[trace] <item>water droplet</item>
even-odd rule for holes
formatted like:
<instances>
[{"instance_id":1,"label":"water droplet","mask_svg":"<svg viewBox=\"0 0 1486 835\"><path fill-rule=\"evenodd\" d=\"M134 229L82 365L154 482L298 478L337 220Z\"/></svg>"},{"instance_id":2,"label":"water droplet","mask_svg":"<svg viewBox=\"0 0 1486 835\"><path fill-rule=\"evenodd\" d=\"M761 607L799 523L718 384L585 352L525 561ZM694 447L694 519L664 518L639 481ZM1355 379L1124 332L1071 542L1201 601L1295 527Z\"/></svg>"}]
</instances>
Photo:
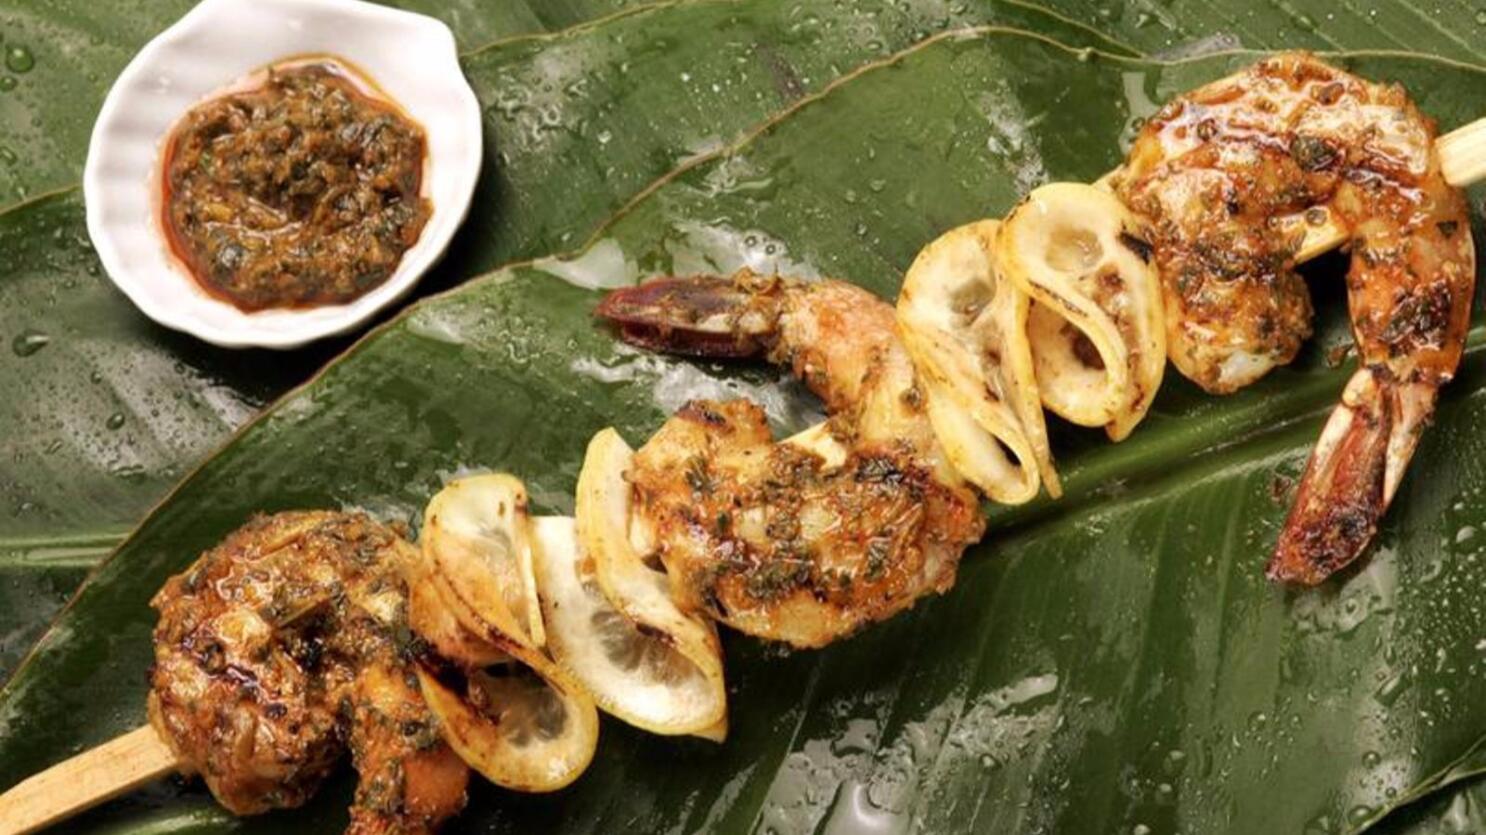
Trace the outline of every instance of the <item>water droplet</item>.
<instances>
[{"instance_id":1,"label":"water droplet","mask_svg":"<svg viewBox=\"0 0 1486 835\"><path fill-rule=\"evenodd\" d=\"M109 430L117 430L123 427L126 418L122 412L116 412L107 417L106 426Z\"/></svg>"},{"instance_id":2,"label":"water droplet","mask_svg":"<svg viewBox=\"0 0 1486 835\"><path fill-rule=\"evenodd\" d=\"M1478 10L1475 15L1475 20L1478 25L1486 26L1486 9Z\"/></svg>"},{"instance_id":3,"label":"water droplet","mask_svg":"<svg viewBox=\"0 0 1486 835\"><path fill-rule=\"evenodd\" d=\"M15 89L18 83L17 79L12 76L4 76L0 78L0 92L8 92Z\"/></svg>"},{"instance_id":4,"label":"water droplet","mask_svg":"<svg viewBox=\"0 0 1486 835\"><path fill-rule=\"evenodd\" d=\"M1391 706L1402 692L1407 688L1408 680L1402 671L1389 677L1379 686L1374 695L1377 701L1385 707Z\"/></svg>"},{"instance_id":5,"label":"water droplet","mask_svg":"<svg viewBox=\"0 0 1486 835\"><path fill-rule=\"evenodd\" d=\"M1368 751L1363 754L1362 761L1363 765L1369 769L1377 767L1381 762L1381 757L1379 753L1375 751Z\"/></svg>"},{"instance_id":6,"label":"water droplet","mask_svg":"<svg viewBox=\"0 0 1486 835\"><path fill-rule=\"evenodd\" d=\"M33 329L26 329L13 338L11 345L14 354L20 357L28 357L37 353L51 341L49 335Z\"/></svg>"},{"instance_id":7,"label":"water droplet","mask_svg":"<svg viewBox=\"0 0 1486 835\"><path fill-rule=\"evenodd\" d=\"M20 45L12 45L6 50L5 65L10 71L17 73L27 73L36 65L34 57L28 48Z\"/></svg>"}]
</instances>

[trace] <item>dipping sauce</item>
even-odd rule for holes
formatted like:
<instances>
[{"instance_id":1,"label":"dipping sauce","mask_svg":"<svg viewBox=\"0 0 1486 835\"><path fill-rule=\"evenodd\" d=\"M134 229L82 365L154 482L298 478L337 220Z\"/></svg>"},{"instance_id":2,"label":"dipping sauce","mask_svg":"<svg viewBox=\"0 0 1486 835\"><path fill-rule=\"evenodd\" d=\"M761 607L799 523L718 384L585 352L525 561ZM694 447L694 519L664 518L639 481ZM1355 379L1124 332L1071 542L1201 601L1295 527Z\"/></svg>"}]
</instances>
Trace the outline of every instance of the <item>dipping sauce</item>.
<instances>
[{"instance_id":1,"label":"dipping sauce","mask_svg":"<svg viewBox=\"0 0 1486 835\"><path fill-rule=\"evenodd\" d=\"M205 290L245 311L347 303L390 279L405 252L416 242L430 214L430 205L420 194L426 146L423 130L392 104L372 96L345 65L328 58L281 63L262 72L259 82L199 104L185 115L167 140L162 163L162 224L173 251Z\"/></svg>"}]
</instances>

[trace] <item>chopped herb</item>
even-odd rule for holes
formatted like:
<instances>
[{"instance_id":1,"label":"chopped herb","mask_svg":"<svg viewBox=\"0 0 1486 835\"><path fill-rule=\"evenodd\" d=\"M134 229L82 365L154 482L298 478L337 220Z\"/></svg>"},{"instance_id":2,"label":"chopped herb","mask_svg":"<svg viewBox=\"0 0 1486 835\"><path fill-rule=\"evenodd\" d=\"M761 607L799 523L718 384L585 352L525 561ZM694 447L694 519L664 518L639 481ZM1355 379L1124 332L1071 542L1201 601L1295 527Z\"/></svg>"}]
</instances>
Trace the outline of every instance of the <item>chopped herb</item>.
<instances>
[{"instance_id":1,"label":"chopped herb","mask_svg":"<svg viewBox=\"0 0 1486 835\"><path fill-rule=\"evenodd\" d=\"M887 563L892 551L891 540L880 537L876 537L868 541L866 552L867 556L865 576L870 582L880 579L886 569Z\"/></svg>"},{"instance_id":2,"label":"chopped herb","mask_svg":"<svg viewBox=\"0 0 1486 835\"><path fill-rule=\"evenodd\" d=\"M345 303L386 281L420 235L431 209L420 195L425 148L423 131L383 102L367 96L340 65L324 61L271 70L259 87L209 100L190 111L168 141L163 162L163 222L174 251L204 289L244 310Z\"/></svg>"},{"instance_id":3,"label":"chopped herb","mask_svg":"<svg viewBox=\"0 0 1486 835\"><path fill-rule=\"evenodd\" d=\"M699 455L689 459L686 465L685 480L693 492L701 496L709 496L715 489L716 485L708 469L707 461Z\"/></svg>"},{"instance_id":4,"label":"chopped herb","mask_svg":"<svg viewBox=\"0 0 1486 835\"><path fill-rule=\"evenodd\" d=\"M746 582L747 590L750 596L765 600L779 597L809 582L811 571L810 562L790 557L776 559L759 566L747 575Z\"/></svg>"},{"instance_id":5,"label":"chopped herb","mask_svg":"<svg viewBox=\"0 0 1486 835\"><path fill-rule=\"evenodd\" d=\"M1301 134L1297 134L1290 143L1290 155L1301 169L1308 172L1315 172L1331 168L1339 159L1341 155L1324 140L1317 137Z\"/></svg>"}]
</instances>

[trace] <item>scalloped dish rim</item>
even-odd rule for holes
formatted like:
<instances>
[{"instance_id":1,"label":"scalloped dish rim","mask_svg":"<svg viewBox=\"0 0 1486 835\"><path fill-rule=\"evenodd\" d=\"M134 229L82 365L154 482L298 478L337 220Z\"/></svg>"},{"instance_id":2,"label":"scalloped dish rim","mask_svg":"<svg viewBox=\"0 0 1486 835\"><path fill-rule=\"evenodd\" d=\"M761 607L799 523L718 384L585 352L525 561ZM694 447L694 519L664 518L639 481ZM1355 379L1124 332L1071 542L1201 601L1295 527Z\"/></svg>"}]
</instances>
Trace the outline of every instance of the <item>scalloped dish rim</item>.
<instances>
[{"instance_id":1,"label":"scalloped dish rim","mask_svg":"<svg viewBox=\"0 0 1486 835\"><path fill-rule=\"evenodd\" d=\"M91 133L83 183L88 232L107 275L141 312L157 323L222 347L290 349L352 330L404 296L443 255L468 213L483 160L483 132L479 102L460 69L458 48L451 30L434 17L353 0L203 0L139 51L119 75L102 105ZM391 278L344 304L245 312L203 290L166 241L160 218L160 163L165 141L187 110L225 92L257 70L315 53L358 67L395 104L423 127L428 143L422 192L433 210L416 243L403 254ZM266 27L279 22L290 33L306 32L302 39L282 46L242 37L243 47L230 53L209 48L223 36L215 32L243 13L266 16ZM189 103L153 104L142 97L151 92L183 97L171 89L186 72L201 70L201 65L173 66L172 51L209 55L217 62L200 83L188 83ZM426 73L396 72L413 62L371 47L385 41L387 28L402 28L415 43L416 64L432 68ZM151 134L148 170L140 170L143 135ZM416 94L445 87L440 97Z\"/></svg>"}]
</instances>

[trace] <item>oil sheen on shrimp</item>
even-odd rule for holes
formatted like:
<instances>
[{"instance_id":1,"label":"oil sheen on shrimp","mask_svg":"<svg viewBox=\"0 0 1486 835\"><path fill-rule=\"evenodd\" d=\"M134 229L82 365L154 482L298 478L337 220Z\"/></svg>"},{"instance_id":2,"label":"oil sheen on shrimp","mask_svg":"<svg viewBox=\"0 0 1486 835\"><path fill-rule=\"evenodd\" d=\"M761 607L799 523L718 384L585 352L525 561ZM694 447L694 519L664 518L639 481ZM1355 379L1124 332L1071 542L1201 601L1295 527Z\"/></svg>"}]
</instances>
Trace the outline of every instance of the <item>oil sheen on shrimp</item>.
<instances>
[{"instance_id":1,"label":"oil sheen on shrimp","mask_svg":"<svg viewBox=\"0 0 1486 835\"><path fill-rule=\"evenodd\" d=\"M1445 182L1434 146L1436 129L1398 86L1368 82L1303 53L1284 53L1172 101L1143 127L1114 186L1129 205L1151 221L1165 300L1170 357L1182 373L1211 392L1231 392L1292 359L1310 331L1311 306L1306 287L1293 268L1306 223L1330 219L1349 231L1351 264L1347 277L1350 315L1360 363L1311 458L1269 568L1271 578L1314 585L1357 557L1373 535L1434 406L1438 387L1454 376L1469 320L1475 269L1467 205L1462 192Z\"/></svg>"},{"instance_id":2,"label":"oil sheen on shrimp","mask_svg":"<svg viewBox=\"0 0 1486 835\"><path fill-rule=\"evenodd\" d=\"M804 647L820 646L909 607L927 592L945 592L953 583L959 556L984 532L977 497L948 464L927 418L910 360L895 330L893 307L860 288L838 281L800 282L744 272L732 277L667 278L614 292L600 304L599 314L620 323L625 340L650 348L711 356L762 356L791 367L824 402L831 416L824 428L803 434L813 440L774 442L761 408L749 401L693 401L676 413L635 455L629 475L638 518L671 578L672 594L684 608L703 612L747 633Z\"/></svg>"},{"instance_id":3,"label":"oil sheen on shrimp","mask_svg":"<svg viewBox=\"0 0 1486 835\"><path fill-rule=\"evenodd\" d=\"M439 726L420 693L408 662L413 650L405 642L407 586L402 574L412 549L396 532L359 513L291 511L253 519L164 585L151 604L160 611L148 707L151 722L188 771L199 773L222 805L238 815L303 805L349 748L360 775L347 833L430 833L464 806L468 768L442 739Z\"/></svg>"}]
</instances>

